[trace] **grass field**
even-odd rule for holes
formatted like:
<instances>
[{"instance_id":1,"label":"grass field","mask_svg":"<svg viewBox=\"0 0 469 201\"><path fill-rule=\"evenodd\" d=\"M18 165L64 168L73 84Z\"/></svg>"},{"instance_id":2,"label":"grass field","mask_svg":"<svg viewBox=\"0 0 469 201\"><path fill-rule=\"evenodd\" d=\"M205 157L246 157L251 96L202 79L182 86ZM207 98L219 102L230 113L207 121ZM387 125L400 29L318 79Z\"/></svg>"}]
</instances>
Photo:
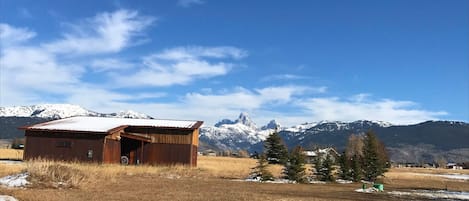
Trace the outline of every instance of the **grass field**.
<instances>
[{"instance_id":1,"label":"grass field","mask_svg":"<svg viewBox=\"0 0 469 201\"><path fill-rule=\"evenodd\" d=\"M10 149L0 148L0 159L7 159L18 160L22 160L23 156L23 150L17 149Z\"/></svg>"},{"instance_id":2,"label":"grass field","mask_svg":"<svg viewBox=\"0 0 469 201\"><path fill-rule=\"evenodd\" d=\"M157 200L320 200L409 200L409 197L395 197L385 192L369 194L353 192L354 190L361 187L361 183L347 184L283 184L261 183L238 181L244 179L255 165L256 161L252 159L216 157L207 157L201 156L198 161L198 168L193 168L182 166L161 167L147 166L133 166L63 163L58 163L47 161L36 161L32 163L12 164L0 164L0 177L27 169L32 175L32 179L37 185L24 189L0 188L0 194L12 195L20 200ZM402 169L391 169L384 178L385 191L397 190L402 191L416 189L446 189L454 191L469 191L469 182L435 177L422 176L414 173L436 174L449 173L456 173L450 170L400 168ZM71 188L57 188L50 183L55 179L62 179L72 183ZM272 166L271 169L275 175L281 175L281 166ZM469 174L468 170L456 171L463 174ZM420 200L415 197L411 200Z\"/></svg>"}]
</instances>

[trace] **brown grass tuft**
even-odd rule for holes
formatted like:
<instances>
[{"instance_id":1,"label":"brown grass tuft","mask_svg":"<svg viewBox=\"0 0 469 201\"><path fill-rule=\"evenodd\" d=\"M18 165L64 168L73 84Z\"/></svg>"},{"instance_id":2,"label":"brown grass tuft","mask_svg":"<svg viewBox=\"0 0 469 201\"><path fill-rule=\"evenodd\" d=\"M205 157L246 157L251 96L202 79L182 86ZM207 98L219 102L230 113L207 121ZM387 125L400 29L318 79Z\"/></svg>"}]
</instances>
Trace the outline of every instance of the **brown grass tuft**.
<instances>
[{"instance_id":1,"label":"brown grass tuft","mask_svg":"<svg viewBox=\"0 0 469 201\"><path fill-rule=\"evenodd\" d=\"M27 163L25 171L29 173L28 179L31 183L33 187L71 188L79 187L80 183L86 179L88 175L84 172L79 169L72 166L72 164L62 163L44 160L35 160Z\"/></svg>"}]
</instances>

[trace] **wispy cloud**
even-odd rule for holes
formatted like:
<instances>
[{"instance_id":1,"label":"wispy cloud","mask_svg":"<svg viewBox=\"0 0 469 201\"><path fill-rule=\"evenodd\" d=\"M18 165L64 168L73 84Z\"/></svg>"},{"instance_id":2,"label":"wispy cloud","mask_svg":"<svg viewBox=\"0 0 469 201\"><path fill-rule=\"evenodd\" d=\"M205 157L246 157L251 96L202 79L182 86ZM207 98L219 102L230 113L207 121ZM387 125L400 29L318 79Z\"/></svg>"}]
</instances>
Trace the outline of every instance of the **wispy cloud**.
<instances>
[{"instance_id":1,"label":"wispy cloud","mask_svg":"<svg viewBox=\"0 0 469 201\"><path fill-rule=\"evenodd\" d=\"M69 24L72 30L64 34L62 39L54 42L44 44L44 47L49 51L55 53L90 54L103 53L113 53L121 51L124 48L133 44L133 39L138 36L142 36L141 32L155 21L155 17L143 16L136 11L124 10L118 10L111 13L106 12L98 14L93 18L85 20L85 22L80 24Z\"/></svg>"},{"instance_id":2,"label":"wispy cloud","mask_svg":"<svg viewBox=\"0 0 469 201\"><path fill-rule=\"evenodd\" d=\"M363 94L359 94L349 99L343 99L336 97L316 98L312 98L304 100L298 100L297 104L307 109L311 112L312 120L316 121L323 120L330 120L351 121L363 119L370 120L379 120L386 121L397 124L408 124L421 122L421 121L437 119L442 116L447 115L446 111L437 111L437 112L418 109L418 104L410 101L391 100L389 99L371 100L367 97L370 95L363 96Z\"/></svg>"},{"instance_id":3,"label":"wispy cloud","mask_svg":"<svg viewBox=\"0 0 469 201\"><path fill-rule=\"evenodd\" d=\"M202 58L215 58L220 59L227 58L240 59L246 57L249 53L245 50L234 47L227 46L215 47L191 46L186 47L178 47L165 50L153 56L159 59L170 60L184 60Z\"/></svg>"},{"instance_id":4,"label":"wispy cloud","mask_svg":"<svg viewBox=\"0 0 469 201\"><path fill-rule=\"evenodd\" d=\"M4 48L7 46L18 44L26 41L36 36L36 33L26 28L13 27L7 24L1 23L0 24L0 45Z\"/></svg>"},{"instance_id":5,"label":"wispy cloud","mask_svg":"<svg viewBox=\"0 0 469 201\"><path fill-rule=\"evenodd\" d=\"M125 70L134 67L135 64L134 64L130 62L123 61L117 58L106 58L102 59L95 59L91 62L90 67L96 72L112 71L121 70Z\"/></svg>"},{"instance_id":6,"label":"wispy cloud","mask_svg":"<svg viewBox=\"0 0 469 201\"><path fill-rule=\"evenodd\" d=\"M183 85L198 79L204 79L227 74L230 70L236 64L228 61L224 62L220 61L212 61L212 59L238 59L246 56L247 54L244 50L233 47L175 47L177 48L167 49L159 53L153 54L144 58L142 67L132 75L127 73L112 76L114 80L119 80L119 87L126 87L151 86L160 86Z\"/></svg>"},{"instance_id":7,"label":"wispy cloud","mask_svg":"<svg viewBox=\"0 0 469 201\"><path fill-rule=\"evenodd\" d=\"M203 4L206 2L202 0L178 0L178 3L177 4L182 7L190 7L194 5L198 5Z\"/></svg>"}]
</instances>

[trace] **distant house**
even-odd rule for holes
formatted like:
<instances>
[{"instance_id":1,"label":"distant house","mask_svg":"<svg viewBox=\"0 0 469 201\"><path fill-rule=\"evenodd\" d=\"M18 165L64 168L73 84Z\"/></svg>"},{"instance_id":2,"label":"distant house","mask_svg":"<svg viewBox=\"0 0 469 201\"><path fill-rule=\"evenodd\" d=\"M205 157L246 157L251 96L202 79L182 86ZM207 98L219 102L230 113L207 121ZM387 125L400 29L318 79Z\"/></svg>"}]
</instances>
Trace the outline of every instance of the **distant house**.
<instances>
[{"instance_id":1,"label":"distant house","mask_svg":"<svg viewBox=\"0 0 469 201\"><path fill-rule=\"evenodd\" d=\"M338 159L339 155L337 151L333 148L329 147L328 148L312 150L307 150L303 151L304 156L305 154L306 159L306 163L313 164L317 158L325 159L328 155L330 156L333 162L336 162Z\"/></svg>"},{"instance_id":2,"label":"distant house","mask_svg":"<svg viewBox=\"0 0 469 201\"><path fill-rule=\"evenodd\" d=\"M197 121L146 119L107 118L101 117L72 117L33 125L19 128L25 130L26 139L24 155L24 159L28 160L36 158L44 158L54 160L108 163L143 164L185 164L193 166L197 166L197 156L199 128L203 122Z\"/></svg>"},{"instance_id":3,"label":"distant house","mask_svg":"<svg viewBox=\"0 0 469 201\"><path fill-rule=\"evenodd\" d=\"M459 169L457 170L463 169L463 166L456 163L447 163L446 168L449 169L456 169L454 170Z\"/></svg>"},{"instance_id":4,"label":"distant house","mask_svg":"<svg viewBox=\"0 0 469 201\"><path fill-rule=\"evenodd\" d=\"M217 156L217 152L211 149L208 149L204 151L203 154L203 155L208 156Z\"/></svg>"}]
</instances>

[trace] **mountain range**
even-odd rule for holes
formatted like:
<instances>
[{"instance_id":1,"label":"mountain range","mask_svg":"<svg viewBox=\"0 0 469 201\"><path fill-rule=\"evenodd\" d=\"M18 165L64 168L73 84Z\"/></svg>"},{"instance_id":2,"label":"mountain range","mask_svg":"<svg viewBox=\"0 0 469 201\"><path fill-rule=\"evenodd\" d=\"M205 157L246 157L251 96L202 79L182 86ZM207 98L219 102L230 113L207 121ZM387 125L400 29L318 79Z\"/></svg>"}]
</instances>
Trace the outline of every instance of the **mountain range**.
<instances>
[{"instance_id":1,"label":"mountain range","mask_svg":"<svg viewBox=\"0 0 469 201\"><path fill-rule=\"evenodd\" d=\"M263 148L263 142L270 133L277 131L282 137L289 148L299 145L308 148L330 146L335 147L340 151L344 149L349 134L361 134L372 129L385 144L393 161L400 162L413 162L417 163L430 162L443 158L449 161L469 161L469 124L464 122L448 121L429 121L411 125L393 125L388 122L361 120L351 122L329 121L323 121L311 123L305 123L289 127L282 127L277 121L272 120L265 125L259 127L255 124L247 113L241 113L236 120L224 119L212 126L205 125L201 128L199 137L200 141L199 150L213 149L218 150L246 150L250 152L261 152ZM14 138L23 137L24 133L16 128L45 121L75 116L91 116L133 118L153 118L147 115L131 111L124 111L108 114L91 111L76 105L62 104L44 104L40 105L11 107L0 107L0 138Z\"/></svg>"}]
</instances>

